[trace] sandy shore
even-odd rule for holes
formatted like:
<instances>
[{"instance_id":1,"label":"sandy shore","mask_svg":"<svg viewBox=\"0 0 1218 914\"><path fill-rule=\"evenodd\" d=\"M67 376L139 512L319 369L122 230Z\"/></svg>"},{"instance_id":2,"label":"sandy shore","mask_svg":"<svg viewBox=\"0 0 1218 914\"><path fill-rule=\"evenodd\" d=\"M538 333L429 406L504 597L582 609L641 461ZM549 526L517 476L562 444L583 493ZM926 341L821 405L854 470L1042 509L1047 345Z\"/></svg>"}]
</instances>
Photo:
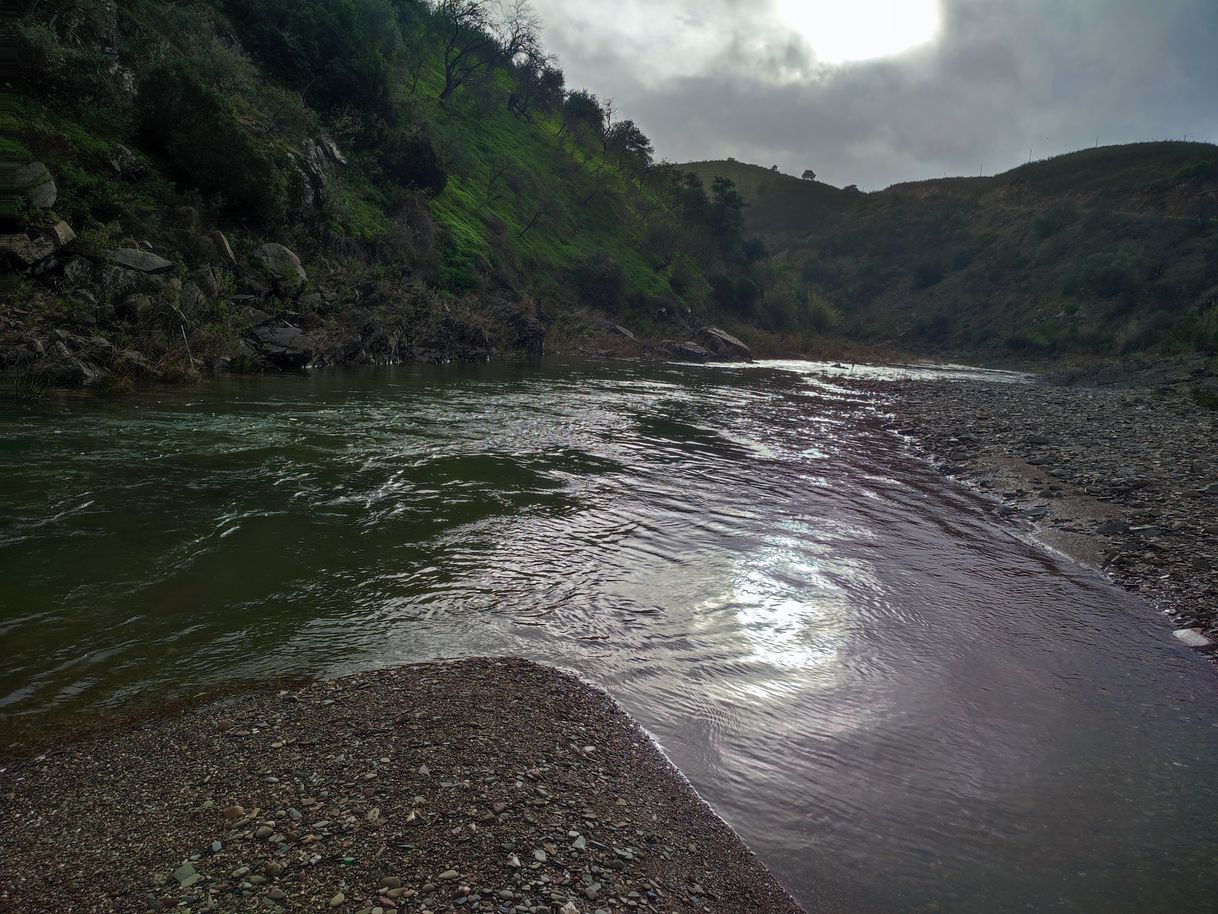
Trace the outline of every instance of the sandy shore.
<instances>
[{"instance_id":1,"label":"sandy shore","mask_svg":"<svg viewBox=\"0 0 1218 914\"><path fill-rule=\"evenodd\" d=\"M403 667L280 691L250 692L17 763L0 772L4 811L0 827L0 910L8 912L295 911L378 914L451 911L562 914L635 911L782 914L801 910L627 715L606 695L569 675L522 660L486 659Z\"/></svg>"},{"instance_id":2,"label":"sandy shore","mask_svg":"<svg viewBox=\"0 0 1218 914\"><path fill-rule=\"evenodd\" d=\"M1103 569L1119 584L1148 598L1171 617L1182 641L1203 647L1202 640L1218 641L1218 412L1202 409L1183 396L1160 395L1148 388L1113 389L988 382L902 382L885 388L896 399L896 427L942 465L943 471L1000 498L999 512L1029 523L1043 542L1081 561Z\"/></svg>"}]
</instances>

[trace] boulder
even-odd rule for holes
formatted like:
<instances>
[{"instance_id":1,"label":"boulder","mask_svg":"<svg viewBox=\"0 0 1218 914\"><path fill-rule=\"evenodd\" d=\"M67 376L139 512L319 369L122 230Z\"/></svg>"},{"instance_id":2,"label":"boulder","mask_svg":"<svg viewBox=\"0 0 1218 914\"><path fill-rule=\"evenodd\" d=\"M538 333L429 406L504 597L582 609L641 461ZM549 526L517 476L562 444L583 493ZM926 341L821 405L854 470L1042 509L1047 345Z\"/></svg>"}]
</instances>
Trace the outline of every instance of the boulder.
<instances>
[{"instance_id":1,"label":"boulder","mask_svg":"<svg viewBox=\"0 0 1218 914\"><path fill-rule=\"evenodd\" d=\"M183 287L179 301L179 307L183 315L189 318L196 318L210 313L212 309L212 302L206 293L193 281L188 281Z\"/></svg>"},{"instance_id":2,"label":"boulder","mask_svg":"<svg viewBox=\"0 0 1218 914\"><path fill-rule=\"evenodd\" d=\"M1175 637L1187 646L1197 648L1205 648L1213 645L1214 642L1207 637L1200 628L1179 629L1173 632L1174 637Z\"/></svg>"},{"instance_id":3,"label":"boulder","mask_svg":"<svg viewBox=\"0 0 1218 914\"><path fill-rule=\"evenodd\" d=\"M327 196L329 188L336 175L338 167L348 164L346 159L333 141L323 135L305 141L302 147L305 173L312 191L312 202L318 204L323 203Z\"/></svg>"},{"instance_id":4,"label":"boulder","mask_svg":"<svg viewBox=\"0 0 1218 914\"><path fill-rule=\"evenodd\" d=\"M44 235L31 236L26 234L5 236L0 239L0 251L4 252L8 260L13 261L19 269L35 270L51 259L58 249L54 241Z\"/></svg>"},{"instance_id":5,"label":"boulder","mask_svg":"<svg viewBox=\"0 0 1218 914\"><path fill-rule=\"evenodd\" d=\"M44 231L44 234L54 242L58 248L62 248L76 240L77 236L73 229L65 222L61 220L56 223L52 226Z\"/></svg>"},{"instance_id":6,"label":"boulder","mask_svg":"<svg viewBox=\"0 0 1218 914\"><path fill-rule=\"evenodd\" d=\"M277 243L266 243L257 249L254 256L256 263L277 288L283 292L292 292L298 290L307 280L307 275L297 255L285 246Z\"/></svg>"},{"instance_id":7,"label":"boulder","mask_svg":"<svg viewBox=\"0 0 1218 914\"><path fill-rule=\"evenodd\" d=\"M153 275L166 273L172 270L174 265L171 261L152 253L135 248L127 248L110 251L107 256L112 263L127 269L142 273Z\"/></svg>"},{"instance_id":8,"label":"boulder","mask_svg":"<svg viewBox=\"0 0 1218 914\"><path fill-rule=\"evenodd\" d=\"M120 176L130 179L137 179L146 175L147 169L142 160L128 148L120 144L116 144L112 149L108 161L112 169Z\"/></svg>"},{"instance_id":9,"label":"boulder","mask_svg":"<svg viewBox=\"0 0 1218 914\"><path fill-rule=\"evenodd\" d=\"M751 361L751 349L739 339L716 327L711 326L702 329L697 336L697 341L710 351L718 355L745 361Z\"/></svg>"},{"instance_id":10,"label":"boulder","mask_svg":"<svg viewBox=\"0 0 1218 914\"><path fill-rule=\"evenodd\" d=\"M0 236L0 250L4 251L10 261L14 261L18 268L40 272L54 265L52 259L56 253L76 239L76 234L66 222L60 221L51 226L41 229L32 229L26 234Z\"/></svg>"},{"instance_id":11,"label":"boulder","mask_svg":"<svg viewBox=\"0 0 1218 914\"><path fill-rule=\"evenodd\" d=\"M260 346L262 353L272 362L283 367L303 367L309 363L317 349L314 339L295 327L257 327L253 333Z\"/></svg>"},{"instance_id":12,"label":"boulder","mask_svg":"<svg viewBox=\"0 0 1218 914\"><path fill-rule=\"evenodd\" d=\"M42 162L33 162L14 169L12 176L11 186L33 206L49 210L55 205L58 193L56 184L48 168Z\"/></svg>"},{"instance_id":13,"label":"boulder","mask_svg":"<svg viewBox=\"0 0 1218 914\"><path fill-rule=\"evenodd\" d=\"M672 346L672 354L674 358L685 361L704 362L711 360L713 354L703 347L692 341L677 343Z\"/></svg>"},{"instance_id":14,"label":"boulder","mask_svg":"<svg viewBox=\"0 0 1218 914\"><path fill-rule=\"evenodd\" d=\"M272 315L250 305L244 305L239 308L239 313L243 319L249 322L251 326L260 327L270 323L273 319Z\"/></svg>"},{"instance_id":15,"label":"boulder","mask_svg":"<svg viewBox=\"0 0 1218 914\"><path fill-rule=\"evenodd\" d=\"M150 295L138 293L126 297L115 309L118 316L128 320L139 321L151 315L155 309L155 304Z\"/></svg>"}]
</instances>

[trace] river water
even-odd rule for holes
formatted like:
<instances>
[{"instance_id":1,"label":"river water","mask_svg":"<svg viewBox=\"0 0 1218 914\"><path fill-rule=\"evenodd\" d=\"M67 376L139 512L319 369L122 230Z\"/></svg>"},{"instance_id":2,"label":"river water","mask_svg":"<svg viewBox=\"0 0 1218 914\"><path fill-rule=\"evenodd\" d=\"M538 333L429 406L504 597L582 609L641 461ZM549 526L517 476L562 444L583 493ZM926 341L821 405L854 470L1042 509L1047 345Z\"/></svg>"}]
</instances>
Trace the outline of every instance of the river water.
<instances>
[{"instance_id":1,"label":"river water","mask_svg":"<svg viewBox=\"0 0 1218 914\"><path fill-rule=\"evenodd\" d=\"M0 410L0 722L5 728L284 673L334 674L436 657L515 653L574 669L609 690L655 737L703 795L810 910L853 912L1212 912L1218 890L1218 676L1172 638L1152 609L1093 573L1036 547L973 494L943 479L882 426L891 404L856 381L885 371L773 362L755 366L497 365L235 380L105 402L66 397Z\"/></svg>"}]
</instances>

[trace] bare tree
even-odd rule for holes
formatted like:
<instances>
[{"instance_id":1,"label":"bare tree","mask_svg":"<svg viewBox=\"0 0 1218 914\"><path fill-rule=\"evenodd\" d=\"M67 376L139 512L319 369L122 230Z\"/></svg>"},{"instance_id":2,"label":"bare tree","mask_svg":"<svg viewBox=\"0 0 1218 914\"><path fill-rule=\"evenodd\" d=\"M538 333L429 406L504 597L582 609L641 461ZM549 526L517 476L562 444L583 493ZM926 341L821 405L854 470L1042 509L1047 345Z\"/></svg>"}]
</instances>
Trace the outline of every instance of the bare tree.
<instances>
[{"instance_id":1,"label":"bare tree","mask_svg":"<svg viewBox=\"0 0 1218 914\"><path fill-rule=\"evenodd\" d=\"M491 70L499 63L514 63L529 53L541 57L539 32L541 23L528 0L513 0L509 3L489 0L437 0L434 10L442 31L445 51L444 60L445 84L438 98L443 102L478 72Z\"/></svg>"},{"instance_id":2,"label":"bare tree","mask_svg":"<svg viewBox=\"0 0 1218 914\"><path fill-rule=\"evenodd\" d=\"M538 201L531 217L518 234L518 238L523 239L532 229L558 213L560 209L560 205L556 198L548 194L544 194Z\"/></svg>"}]
</instances>

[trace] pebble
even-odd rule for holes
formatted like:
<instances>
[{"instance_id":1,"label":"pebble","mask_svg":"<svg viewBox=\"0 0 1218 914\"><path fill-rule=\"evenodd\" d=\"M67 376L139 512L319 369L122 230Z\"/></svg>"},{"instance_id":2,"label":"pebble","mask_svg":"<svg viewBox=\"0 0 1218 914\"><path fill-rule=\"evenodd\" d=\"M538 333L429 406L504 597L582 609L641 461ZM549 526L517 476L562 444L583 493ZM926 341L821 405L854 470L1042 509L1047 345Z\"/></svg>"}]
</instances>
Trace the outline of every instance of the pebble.
<instances>
[{"instance_id":1,"label":"pebble","mask_svg":"<svg viewBox=\"0 0 1218 914\"><path fill-rule=\"evenodd\" d=\"M275 831L271 828L265 825L258 828L254 833L254 837L261 840L270 837Z\"/></svg>"},{"instance_id":2,"label":"pebble","mask_svg":"<svg viewBox=\"0 0 1218 914\"><path fill-rule=\"evenodd\" d=\"M457 879L459 875L456 870L450 869L441 873L437 878L444 881L449 881Z\"/></svg>"},{"instance_id":3,"label":"pebble","mask_svg":"<svg viewBox=\"0 0 1218 914\"><path fill-rule=\"evenodd\" d=\"M346 897L344 893L340 891L331 898L329 902L329 907L336 908L345 903Z\"/></svg>"}]
</instances>

